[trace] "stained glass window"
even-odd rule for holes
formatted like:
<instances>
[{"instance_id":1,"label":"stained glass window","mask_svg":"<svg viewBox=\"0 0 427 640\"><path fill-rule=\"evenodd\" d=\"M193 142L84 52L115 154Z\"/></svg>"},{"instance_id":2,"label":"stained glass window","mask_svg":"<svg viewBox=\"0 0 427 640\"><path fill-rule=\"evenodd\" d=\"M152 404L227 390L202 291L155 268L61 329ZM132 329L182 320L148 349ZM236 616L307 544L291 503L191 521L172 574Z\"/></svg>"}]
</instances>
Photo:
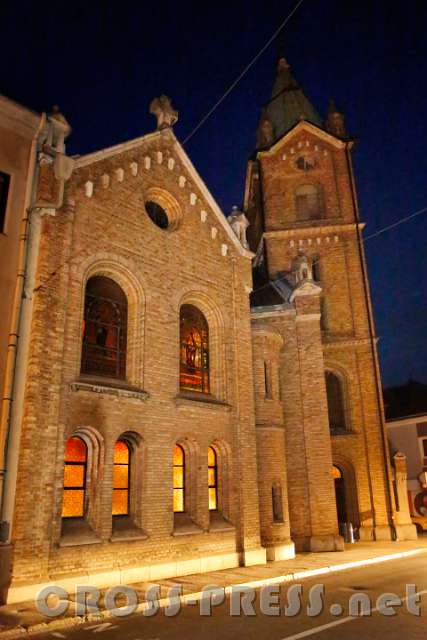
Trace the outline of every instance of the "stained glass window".
<instances>
[{"instance_id":1,"label":"stained glass window","mask_svg":"<svg viewBox=\"0 0 427 640\"><path fill-rule=\"evenodd\" d=\"M118 440L115 445L114 450L113 473L113 486L112 509L112 514L116 516L119 515L129 515L130 459L130 449L128 444L123 440Z\"/></svg>"},{"instance_id":2,"label":"stained glass window","mask_svg":"<svg viewBox=\"0 0 427 640\"><path fill-rule=\"evenodd\" d=\"M87 283L85 299L84 334L83 339L82 364L81 368L82 373L119 378L125 378L126 372L127 311L127 299L121 288L111 279L94 275Z\"/></svg>"},{"instance_id":3,"label":"stained glass window","mask_svg":"<svg viewBox=\"0 0 427 640\"><path fill-rule=\"evenodd\" d=\"M342 384L337 375L329 371L326 371L325 376L327 396L330 432L334 433L346 431L346 421L344 400Z\"/></svg>"},{"instance_id":4,"label":"stained glass window","mask_svg":"<svg viewBox=\"0 0 427 640\"><path fill-rule=\"evenodd\" d=\"M181 446L175 445L173 452L173 509L175 513L184 512L185 508L185 455Z\"/></svg>"},{"instance_id":5,"label":"stained glass window","mask_svg":"<svg viewBox=\"0 0 427 640\"><path fill-rule=\"evenodd\" d=\"M218 477L217 468L217 458L215 450L211 447L209 447L208 452L208 481L209 503L209 510L216 510L218 507L218 488L217 475Z\"/></svg>"},{"instance_id":6,"label":"stained glass window","mask_svg":"<svg viewBox=\"0 0 427 640\"><path fill-rule=\"evenodd\" d=\"M62 517L66 518L73 517L83 517L85 510L85 495L87 460L87 447L84 441L78 437L72 437L67 440L65 447L64 463L63 502Z\"/></svg>"},{"instance_id":7,"label":"stained glass window","mask_svg":"<svg viewBox=\"0 0 427 640\"><path fill-rule=\"evenodd\" d=\"M181 307L180 314L180 389L205 393L209 393L209 344L208 325L204 316L200 310L194 306L185 304Z\"/></svg>"}]
</instances>

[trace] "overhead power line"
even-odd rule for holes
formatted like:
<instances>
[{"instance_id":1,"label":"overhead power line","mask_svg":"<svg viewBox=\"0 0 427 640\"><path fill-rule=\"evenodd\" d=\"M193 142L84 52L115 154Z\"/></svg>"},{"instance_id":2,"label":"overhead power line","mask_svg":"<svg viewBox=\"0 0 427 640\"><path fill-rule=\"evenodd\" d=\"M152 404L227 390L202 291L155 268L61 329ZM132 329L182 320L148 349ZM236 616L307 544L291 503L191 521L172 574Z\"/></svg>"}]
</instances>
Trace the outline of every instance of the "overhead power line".
<instances>
[{"instance_id":1,"label":"overhead power line","mask_svg":"<svg viewBox=\"0 0 427 640\"><path fill-rule=\"evenodd\" d=\"M299 0L292 10L282 22L266 43L244 69L220 98L200 121L188 136L184 140L181 144L185 145L202 126L214 112L218 107L233 90L240 81L266 50L277 37L297 10L304 0Z\"/></svg>"}]
</instances>

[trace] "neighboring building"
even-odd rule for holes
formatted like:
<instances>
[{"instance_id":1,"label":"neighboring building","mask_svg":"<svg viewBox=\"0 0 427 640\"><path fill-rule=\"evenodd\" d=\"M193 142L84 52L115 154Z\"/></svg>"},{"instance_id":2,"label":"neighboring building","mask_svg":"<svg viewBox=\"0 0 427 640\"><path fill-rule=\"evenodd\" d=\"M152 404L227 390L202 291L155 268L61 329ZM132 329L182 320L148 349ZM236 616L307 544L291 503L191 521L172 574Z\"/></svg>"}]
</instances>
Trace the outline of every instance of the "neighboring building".
<instances>
[{"instance_id":1,"label":"neighboring building","mask_svg":"<svg viewBox=\"0 0 427 640\"><path fill-rule=\"evenodd\" d=\"M29 227L28 207L31 200L35 176L38 136L44 124L44 116L37 114L14 102L0 95L0 293L0 390L1 394L0 415L0 496L3 496L5 480L7 473L7 452L9 448L9 429L12 406L12 396L18 391L14 381L14 374L16 370L16 350L18 341L20 308L25 284L24 279L27 239ZM3 547L1 543L8 538L8 525L5 525L0 517L0 575L8 575L8 567L10 563L10 546ZM0 503L2 510L5 502L2 498ZM23 392L24 379L21 388Z\"/></svg>"},{"instance_id":2,"label":"neighboring building","mask_svg":"<svg viewBox=\"0 0 427 640\"><path fill-rule=\"evenodd\" d=\"M325 126L281 60L272 98L260 124L257 150L249 162L244 213L234 210L227 221L171 130L177 116L165 95L150 104L158 122L157 132L70 161L62 144L69 127L59 113L54 115L50 145L40 159L40 180L33 209L40 218L28 366L11 543L13 547L12 580L7 599L14 602L32 597L42 584L53 581L70 589L77 583L108 584L144 581L292 557L295 550L342 550L339 522L352 521L362 539L391 539L395 509L383 422L377 361L350 155L352 144L345 134L342 115L331 106ZM396 528L401 539L409 530ZM256 252L253 285L252 262Z\"/></svg>"},{"instance_id":3,"label":"neighboring building","mask_svg":"<svg viewBox=\"0 0 427 640\"><path fill-rule=\"evenodd\" d=\"M0 95L0 285L1 289L0 304L0 390L4 387L9 338L9 329L13 320L12 316L16 305L14 300L19 263L20 240L26 230L27 216L26 208L30 199L36 160L36 152L35 145L41 124L42 116L33 112L14 102Z\"/></svg>"},{"instance_id":4,"label":"neighboring building","mask_svg":"<svg viewBox=\"0 0 427 640\"><path fill-rule=\"evenodd\" d=\"M398 451L406 456L407 472L407 485L410 511L413 516L427 516L427 385L410 379L406 384L384 389L384 402L387 422L386 423L387 432L391 454L395 455Z\"/></svg>"}]
</instances>

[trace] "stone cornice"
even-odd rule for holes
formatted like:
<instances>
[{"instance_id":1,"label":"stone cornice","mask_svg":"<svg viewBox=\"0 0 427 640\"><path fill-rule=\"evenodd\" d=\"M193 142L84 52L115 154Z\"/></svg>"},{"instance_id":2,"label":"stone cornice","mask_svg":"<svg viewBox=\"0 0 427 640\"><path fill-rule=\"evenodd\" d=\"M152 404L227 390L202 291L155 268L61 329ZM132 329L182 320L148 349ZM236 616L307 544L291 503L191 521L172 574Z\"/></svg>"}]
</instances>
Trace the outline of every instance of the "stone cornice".
<instances>
[{"instance_id":1,"label":"stone cornice","mask_svg":"<svg viewBox=\"0 0 427 640\"><path fill-rule=\"evenodd\" d=\"M251 309L251 322L253 323L258 320L261 320L265 318L275 317L279 317L284 315L288 315L295 316L296 312L294 306L285 303L281 305L261 306Z\"/></svg>"},{"instance_id":2,"label":"stone cornice","mask_svg":"<svg viewBox=\"0 0 427 640\"><path fill-rule=\"evenodd\" d=\"M296 236L301 237L315 237L350 233L356 231L358 226L359 230L361 230L365 228L365 223L339 223L337 224L333 224L305 227L296 227L280 230L264 232L263 236L268 239L284 239L291 238Z\"/></svg>"},{"instance_id":3,"label":"stone cornice","mask_svg":"<svg viewBox=\"0 0 427 640\"><path fill-rule=\"evenodd\" d=\"M124 398L131 398L143 401L147 400L149 398L149 394L143 390L117 386L117 387L87 382L77 381L70 384L71 390L75 392L83 391L93 393L109 395Z\"/></svg>"},{"instance_id":4,"label":"stone cornice","mask_svg":"<svg viewBox=\"0 0 427 640\"><path fill-rule=\"evenodd\" d=\"M353 338L350 337L346 338L336 338L328 340L322 340L322 345L324 349L329 350L345 348L351 348L359 346L366 346L371 344L371 338ZM376 345L379 339L376 337L373 338Z\"/></svg>"},{"instance_id":5,"label":"stone cornice","mask_svg":"<svg viewBox=\"0 0 427 640\"><path fill-rule=\"evenodd\" d=\"M157 138L160 138L161 133L160 131L156 131L149 134L144 135L129 141L122 143L94 152L81 156L75 156L75 168L77 169L109 158L124 152L138 147L147 142L150 142Z\"/></svg>"},{"instance_id":6,"label":"stone cornice","mask_svg":"<svg viewBox=\"0 0 427 640\"><path fill-rule=\"evenodd\" d=\"M295 125L267 150L258 151L257 156L260 157L273 155L283 146L299 133L305 131L313 134L320 139L321 139L326 143L338 149L344 149L348 146L352 146L352 141L343 141L317 126L305 120L302 120Z\"/></svg>"}]
</instances>

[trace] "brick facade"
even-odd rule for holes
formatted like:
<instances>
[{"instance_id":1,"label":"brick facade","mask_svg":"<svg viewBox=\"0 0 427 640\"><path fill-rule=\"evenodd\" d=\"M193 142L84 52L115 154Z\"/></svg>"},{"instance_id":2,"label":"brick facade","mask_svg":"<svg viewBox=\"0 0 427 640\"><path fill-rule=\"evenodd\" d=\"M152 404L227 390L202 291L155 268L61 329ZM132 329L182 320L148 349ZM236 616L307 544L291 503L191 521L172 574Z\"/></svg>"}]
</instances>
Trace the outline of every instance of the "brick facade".
<instances>
[{"instance_id":1,"label":"brick facade","mask_svg":"<svg viewBox=\"0 0 427 640\"><path fill-rule=\"evenodd\" d=\"M13 576L8 601L21 601L52 580L70 589L78 582L102 585L151 580L293 557L295 550L341 550L332 465L344 475L346 518L359 528L361 539L390 538L391 499L378 392L377 361L371 333L369 299L352 178L349 144L306 122L301 122L268 149L259 151L248 165L245 212L252 224L248 236L254 253L261 244L269 282L293 281L289 298L250 306L253 254L241 244L169 128L110 149L77 158L57 213L42 218L13 528ZM115 380L81 373L86 284L94 276L112 279L121 288L127 302L126 377ZM204 315L208 328L210 394L190 392L180 389L180 308L192 304ZM82 439L88 451L84 518L62 519L65 443L73 435ZM131 454L129 515L121 521L112 516L114 446L119 438L126 438ZM343 394L346 430L336 436L330 432L325 371L338 377ZM176 444L184 451L185 506L183 512L173 512L172 452ZM301 186L304 199L307 183L316 185L322 216L300 220L295 195ZM217 511L208 511L208 447L216 452ZM41 170L39 199L57 198L60 191L51 166ZM169 228L160 228L147 216L147 202L157 203L167 215ZM295 160L304 154L310 161L310 168L297 166Z\"/></svg>"}]
</instances>

